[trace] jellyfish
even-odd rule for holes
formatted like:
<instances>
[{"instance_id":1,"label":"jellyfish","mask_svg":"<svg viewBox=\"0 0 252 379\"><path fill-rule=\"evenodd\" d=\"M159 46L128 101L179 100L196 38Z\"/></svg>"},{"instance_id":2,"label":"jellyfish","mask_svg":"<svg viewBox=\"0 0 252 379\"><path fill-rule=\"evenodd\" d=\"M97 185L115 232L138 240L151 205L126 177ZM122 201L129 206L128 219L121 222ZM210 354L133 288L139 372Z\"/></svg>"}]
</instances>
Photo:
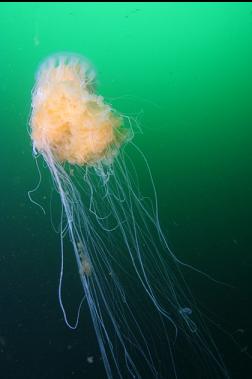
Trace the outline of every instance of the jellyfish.
<instances>
[{"instance_id":1,"label":"jellyfish","mask_svg":"<svg viewBox=\"0 0 252 379\"><path fill-rule=\"evenodd\" d=\"M184 277L182 268L187 265L179 260L170 248L159 219L157 194L150 167L144 154L134 142L134 120L116 111L96 91L96 73L87 59L76 54L56 54L46 59L39 67L32 95L32 109L30 121L30 134L35 158L42 157L50 171L52 180L61 202L60 237L61 267L59 285L59 299L66 325L76 329L82 308L89 310L107 378L168 378L189 377L187 369L194 367L194 377L229 377L222 355L213 340L210 330ZM64 280L64 249L66 241L70 242L75 258L83 295L74 325L69 321L63 304L62 287ZM144 181L146 195L142 190Z\"/></svg>"}]
</instances>

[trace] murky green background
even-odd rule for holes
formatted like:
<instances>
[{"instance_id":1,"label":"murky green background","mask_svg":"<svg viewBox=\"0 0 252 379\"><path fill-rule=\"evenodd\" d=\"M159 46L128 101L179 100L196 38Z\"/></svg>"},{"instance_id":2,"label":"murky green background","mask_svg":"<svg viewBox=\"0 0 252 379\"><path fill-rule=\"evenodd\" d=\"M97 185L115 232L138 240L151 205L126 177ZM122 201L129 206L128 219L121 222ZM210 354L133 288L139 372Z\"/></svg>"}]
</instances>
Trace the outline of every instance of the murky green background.
<instances>
[{"instance_id":1,"label":"murky green background","mask_svg":"<svg viewBox=\"0 0 252 379\"><path fill-rule=\"evenodd\" d=\"M0 47L1 182L0 215L1 224L0 273L0 375L2 379L105 378L96 341L88 315L82 317L80 328L75 333L66 329L58 303L57 292L60 259L58 236L54 233L50 220L50 212L45 217L36 206L30 203L27 194L38 182L38 175L27 130L34 76L40 61L54 52L68 51L82 54L92 61L97 71L99 92L119 111L137 119L142 132L136 133L135 142L147 156L155 181L159 200L161 221L167 231L171 245L179 258L209 273L217 279L229 283L233 289L214 284L199 276L191 278L190 272L184 273L207 310L213 311L213 318L238 340L240 346L236 346L225 333L217 335L218 344L233 378L250 378L252 363L245 355L251 348L252 328L251 316L252 274L251 242L252 178L252 3L166 3L60 3L11 3L2 3L0 7ZM35 199L47 207L50 185L46 168L42 168L43 180ZM69 287L69 313L76 305L71 299L74 289ZM87 356L94 356L94 364L87 363ZM182 379L192 379L189 374Z\"/></svg>"}]
</instances>

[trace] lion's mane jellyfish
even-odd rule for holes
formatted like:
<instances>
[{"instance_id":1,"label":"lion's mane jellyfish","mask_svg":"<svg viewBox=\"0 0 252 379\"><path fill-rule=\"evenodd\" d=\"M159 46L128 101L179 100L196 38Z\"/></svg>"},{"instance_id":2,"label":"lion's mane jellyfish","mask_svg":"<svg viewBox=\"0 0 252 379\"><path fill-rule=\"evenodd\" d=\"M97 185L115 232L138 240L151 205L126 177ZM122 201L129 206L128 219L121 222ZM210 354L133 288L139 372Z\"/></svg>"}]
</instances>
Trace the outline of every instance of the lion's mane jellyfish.
<instances>
[{"instance_id":1,"label":"lion's mane jellyfish","mask_svg":"<svg viewBox=\"0 0 252 379\"><path fill-rule=\"evenodd\" d=\"M68 320L63 304L61 289L64 282L64 250L66 238L70 242L75 256L83 293L82 308L90 311L107 377L112 378L150 378L229 377L225 366L194 298L181 272L185 264L179 261L170 249L159 222L157 196L151 172L144 154L133 142L134 123L129 117L121 115L105 102L102 96L95 94L95 73L90 64L83 57L73 54L58 54L48 58L39 68L32 96L32 110L30 122L30 131L35 159L42 156L50 170L54 186L61 199L60 235L62 260L59 284L59 299L66 323L71 328L76 328L80 314L80 306L73 326ZM143 196L142 187L147 191Z\"/></svg>"}]
</instances>

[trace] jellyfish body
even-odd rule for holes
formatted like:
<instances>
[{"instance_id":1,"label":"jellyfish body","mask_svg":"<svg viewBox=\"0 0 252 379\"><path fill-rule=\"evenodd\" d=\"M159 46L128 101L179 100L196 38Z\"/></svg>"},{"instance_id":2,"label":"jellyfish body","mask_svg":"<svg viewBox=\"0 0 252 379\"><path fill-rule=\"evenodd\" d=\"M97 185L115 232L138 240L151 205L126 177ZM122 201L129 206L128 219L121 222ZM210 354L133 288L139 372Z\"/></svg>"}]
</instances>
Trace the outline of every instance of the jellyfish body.
<instances>
[{"instance_id":1,"label":"jellyfish body","mask_svg":"<svg viewBox=\"0 0 252 379\"><path fill-rule=\"evenodd\" d=\"M49 149L53 154L55 160L62 162L66 161L72 164L82 165L102 159L108 151L108 147L116 144L119 138L117 134L117 130L120 125L120 118L115 116L111 111L111 108L103 102L103 98L94 94L92 90L94 76L94 72L90 70L87 62L79 56L58 56L56 55L48 59L40 68L38 73L36 87L34 91L32 104L33 112L31 121L32 133L32 139L36 149L44 152Z\"/></svg>"},{"instance_id":2,"label":"jellyfish body","mask_svg":"<svg viewBox=\"0 0 252 379\"><path fill-rule=\"evenodd\" d=\"M95 73L85 59L76 55L66 54L52 56L43 63L38 72L32 100L31 134L34 150L40 153L46 161L62 203L61 228L61 244L62 264L59 289L60 301L66 322L69 326L61 298L64 240L69 237L74 252L86 303L90 311L106 373L108 378L157 378L180 377L180 368L176 361L176 350L181 348L189 354L189 367L192 359L201 377L228 377L227 370L206 326L180 270L181 264L170 249L159 222L156 191L146 158L132 141L133 131L130 123L125 126L125 119L119 115L94 92ZM132 157L141 159L141 168L152 192L152 200L141 195L139 176ZM159 340L162 347L157 346L154 341Z\"/></svg>"}]
</instances>

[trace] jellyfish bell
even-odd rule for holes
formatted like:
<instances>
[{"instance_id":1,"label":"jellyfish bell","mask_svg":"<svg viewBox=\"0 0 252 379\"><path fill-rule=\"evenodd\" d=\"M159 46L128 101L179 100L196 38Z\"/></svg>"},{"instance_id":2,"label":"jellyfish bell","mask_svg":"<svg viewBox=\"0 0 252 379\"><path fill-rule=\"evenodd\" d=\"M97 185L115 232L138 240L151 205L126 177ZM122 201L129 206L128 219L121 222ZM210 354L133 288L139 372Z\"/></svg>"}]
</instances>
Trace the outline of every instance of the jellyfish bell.
<instances>
[{"instance_id":1,"label":"jellyfish bell","mask_svg":"<svg viewBox=\"0 0 252 379\"><path fill-rule=\"evenodd\" d=\"M109 105L105 103L103 97L95 94L93 90L95 74L86 60L78 55L55 55L47 59L41 66L38 72L36 85L33 94L31 123L31 136L35 148L42 153L51 152L56 161L80 165L90 164L112 156L126 137L126 132L122 128L122 118L115 114Z\"/></svg>"},{"instance_id":2,"label":"jellyfish bell","mask_svg":"<svg viewBox=\"0 0 252 379\"><path fill-rule=\"evenodd\" d=\"M202 320L201 314L180 270L181 263L171 251L159 222L156 191L149 166L143 153L132 141L133 133L132 126L128 119L120 115L95 92L95 74L87 60L80 56L71 54L57 54L47 59L39 68L32 98L32 112L30 121L31 137L34 150L40 153L46 162L62 204L60 229L61 253L61 265L59 285L59 299L66 324L71 328L76 328L80 313L79 307L75 325L69 322L63 305L62 292L64 265L64 242L66 238L70 240L75 257L86 306L91 315L107 377L112 378L154 378L179 377L181 369L176 362L176 350L183 350L191 367L193 359L197 374L201 370L201 377L230 377L208 329ZM143 173L143 180L148 182L152 192L152 200L142 195L139 173ZM137 169L133 159L137 154L144 169ZM135 152L127 151L122 146L128 146ZM154 341L160 341L160 347Z\"/></svg>"}]
</instances>

